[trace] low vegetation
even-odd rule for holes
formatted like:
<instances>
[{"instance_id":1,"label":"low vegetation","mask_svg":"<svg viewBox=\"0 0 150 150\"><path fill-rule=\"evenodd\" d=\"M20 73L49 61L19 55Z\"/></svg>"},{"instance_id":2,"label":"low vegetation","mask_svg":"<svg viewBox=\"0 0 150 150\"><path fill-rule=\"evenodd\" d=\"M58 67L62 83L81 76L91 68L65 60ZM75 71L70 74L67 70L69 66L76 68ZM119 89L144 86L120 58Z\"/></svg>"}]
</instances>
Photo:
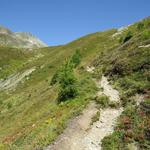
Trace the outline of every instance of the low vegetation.
<instances>
[{"instance_id":1,"label":"low vegetation","mask_svg":"<svg viewBox=\"0 0 150 150\"><path fill-rule=\"evenodd\" d=\"M117 48L109 50L104 51L102 55L101 52L98 57L93 62L93 64L96 68L96 70L103 70L103 74L109 76L115 88L119 89L121 100L121 102L124 107L124 111L118 120L118 124L115 129L114 133L103 139L102 144L104 150L128 149L128 144L133 143L137 143L138 149L150 149L150 143L149 132L150 128L149 123L149 110L148 112L149 107L150 87L149 71L150 69L150 47L141 47L139 46L149 44L150 40L149 31L150 17L140 22L132 25L127 29L123 31L122 35L119 35L122 40ZM138 99L134 96L138 94L139 95L144 95L143 101L137 106Z\"/></svg>"},{"instance_id":2,"label":"low vegetation","mask_svg":"<svg viewBox=\"0 0 150 150\"><path fill-rule=\"evenodd\" d=\"M99 79L103 74L109 77L115 87L120 91L121 103L124 107L124 112L118 120L118 124L115 129L114 133L103 139L102 145L105 150L125 149L129 143L137 142L140 149L150 149L149 136L149 132L150 128L149 123L149 112L150 70L150 47L140 47L150 44L149 34L150 17L143 20L130 26L120 34L114 37L112 36L118 31L114 29L103 32L99 32L91 34L72 42L66 45L53 47L43 48L32 51L22 51L18 49L6 48L0 48L0 78L6 78L13 73L16 73L36 66L36 70L31 74L29 79L20 84L12 91L0 91L0 148L3 149L38 149L42 148L54 141L60 133L62 133L69 119L76 115L80 114L95 94L97 90L96 86L90 75L85 70L86 66L90 65L95 67L94 76ZM96 99L97 103L102 107L118 107L119 103L110 103L108 97L103 96ZM144 95L144 99L137 107L135 98L135 94ZM99 114L97 114L93 120L97 120ZM122 42L118 41L122 36ZM61 65L63 69L61 77L61 67ZM34 57L39 55L43 57ZM58 105L58 97L60 102Z\"/></svg>"},{"instance_id":3,"label":"low vegetation","mask_svg":"<svg viewBox=\"0 0 150 150\"><path fill-rule=\"evenodd\" d=\"M132 31L128 31L125 36L121 37L119 41L120 41L120 43L124 44L126 42L130 40L133 36L131 32Z\"/></svg>"},{"instance_id":4,"label":"low vegetation","mask_svg":"<svg viewBox=\"0 0 150 150\"><path fill-rule=\"evenodd\" d=\"M95 98L96 103L100 105L101 108L105 108L109 106L109 101L110 103L109 97L105 95L102 95Z\"/></svg>"},{"instance_id":5,"label":"low vegetation","mask_svg":"<svg viewBox=\"0 0 150 150\"><path fill-rule=\"evenodd\" d=\"M89 102L94 95L97 89L95 84L90 75L86 73L82 67L78 67L80 60L78 56L80 52L76 52L76 43L73 47L72 44L68 46L58 47L53 47L40 49L33 51L23 59L23 65L19 65L19 69L13 70L14 73L23 70L29 69L36 66L36 70L31 74L29 79L24 81L23 83L20 82L16 88L12 91L0 91L0 149L29 149L40 148L45 146L49 144L55 140L60 133L64 130L69 119L74 116L79 115ZM69 60L71 59L74 64L73 68L75 68L71 70L72 75L77 79L77 84L74 85L77 86L78 92L76 96L66 97L58 104L58 97L60 86L58 82L52 86L49 86L49 82L57 71L61 69L61 64L65 64L65 60ZM82 62L87 63L87 53L89 53L89 50L85 51L80 54L84 55ZM23 56L20 52L19 57L12 58L15 62ZM31 59L40 54L44 56L37 59ZM3 55L5 55L7 51L1 51L1 53L4 52ZM70 86L72 86L72 82L69 81ZM74 52L76 56L71 56ZM4 64L0 62L3 68ZM6 59L2 59L3 62ZM12 56L10 55L8 59ZM9 75L7 73L6 77ZM12 64L10 63L8 66Z\"/></svg>"},{"instance_id":6,"label":"low vegetation","mask_svg":"<svg viewBox=\"0 0 150 150\"><path fill-rule=\"evenodd\" d=\"M99 120L100 116L100 111L97 111L95 115L92 117L90 125L94 125L92 124L96 122Z\"/></svg>"}]
</instances>

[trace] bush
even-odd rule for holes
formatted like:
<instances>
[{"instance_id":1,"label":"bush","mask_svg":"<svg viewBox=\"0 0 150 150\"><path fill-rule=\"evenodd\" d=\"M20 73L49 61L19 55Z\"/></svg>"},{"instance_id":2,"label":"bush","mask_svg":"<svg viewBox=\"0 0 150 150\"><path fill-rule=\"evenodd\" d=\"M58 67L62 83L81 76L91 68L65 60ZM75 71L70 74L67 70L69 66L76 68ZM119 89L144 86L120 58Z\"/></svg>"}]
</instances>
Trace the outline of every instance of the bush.
<instances>
[{"instance_id":1,"label":"bush","mask_svg":"<svg viewBox=\"0 0 150 150\"><path fill-rule=\"evenodd\" d=\"M68 64L67 68L65 68L66 69L70 69L71 70L79 65L81 60L81 55L79 50L76 50L75 54L72 56L70 60L67 60L69 61L65 64L69 63ZM58 70L56 72L53 76L51 80L50 85L53 85L57 83L58 81L59 83L59 78L61 77L58 77L62 74L60 73L64 71L62 70L61 69L65 69L63 67L62 68Z\"/></svg>"},{"instance_id":2,"label":"bush","mask_svg":"<svg viewBox=\"0 0 150 150\"><path fill-rule=\"evenodd\" d=\"M81 56L79 50L77 50L73 56L72 56L70 60L66 61L64 65L58 70L56 72L52 78L51 81L50 85L53 85L58 82L59 84L59 89L58 100L59 102L64 101L70 98L75 98L73 97L77 96L78 92L77 87L77 80L74 75L74 68L78 66L81 60Z\"/></svg>"},{"instance_id":3,"label":"bush","mask_svg":"<svg viewBox=\"0 0 150 150\"><path fill-rule=\"evenodd\" d=\"M119 60L117 61L113 64L111 68L109 68L106 70L107 74L112 75L116 75L123 76L127 74L129 74L127 73L131 71L131 70L129 65L127 61L126 63L126 60Z\"/></svg>"},{"instance_id":4,"label":"bush","mask_svg":"<svg viewBox=\"0 0 150 150\"><path fill-rule=\"evenodd\" d=\"M63 67L61 69L59 76L59 89L58 100L59 102L64 101L70 98L74 98L76 96L78 92L77 87L77 80L74 75L73 71L73 67L71 62L69 61L67 61Z\"/></svg>"},{"instance_id":5,"label":"bush","mask_svg":"<svg viewBox=\"0 0 150 150\"><path fill-rule=\"evenodd\" d=\"M110 100L109 105L109 107L113 108L117 108L120 107L120 103L118 102L111 102Z\"/></svg>"},{"instance_id":6,"label":"bush","mask_svg":"<svg viewBox=\"0 0 150 150\"><path fill-rule=\"evenodd\" d=\"M126 92L125 92L123 93L122 93L120 97L122 106L124 106L124 107L128 105L129 103L135 105L135 103L136 103L134 98L130 97L128 97Z\"/></svg>"},{"instance_id":7,"label":"bush","mask_svg":"<svg viewBox=\"0 0 150 150\"><path fill-rule=\"evenodd\" d=\"M111 135L107 136L103 138L102 142L102 146L103 150L118 150L121 149L119 150L124 149L124 145L120 145L122 144L121 141L122 137L122 133L118 131L116 131Z\"/></svg>"},{"instance_id":8,"label":"bush","mask_svg":"<svg viewBox=\"0 0 150 150\"><path fill-rule=\"evenodd\" d=\"M92 75L93 78L98 78L99 80L102 76L103 72L102 67L98 67L100 68L95 69L93 74Z\"/></svg>"},{"instance_id":9,"label":"bush","mask_svg":"<svg viewBox=\"0 0 150 150\"><path fill-rule=\"evenodd\" d=\"M105 108L109 106L109 97L108 97L104 95L103 95L99 97L95 97L97 98L95 99L97 104L101 104L99 105L103 108Z\"/></svg>"}]
</instances>

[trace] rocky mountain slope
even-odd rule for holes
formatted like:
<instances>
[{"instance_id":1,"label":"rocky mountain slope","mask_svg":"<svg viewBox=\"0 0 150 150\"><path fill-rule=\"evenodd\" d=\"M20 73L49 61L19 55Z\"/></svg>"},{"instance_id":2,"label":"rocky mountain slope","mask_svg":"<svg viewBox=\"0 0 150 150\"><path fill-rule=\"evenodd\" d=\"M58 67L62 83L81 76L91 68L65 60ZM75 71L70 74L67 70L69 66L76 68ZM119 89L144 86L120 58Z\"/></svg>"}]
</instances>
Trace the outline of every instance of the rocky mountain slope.
<instances>
[{"instance_id":1,"label":"rocky mountain slope","mask_svg":"<svg viewBox=\"0 0 150 150\"><path fill-rule=\"evenodd\" d=\"M28 149L42 149L55 141L59 135L63 132L71 118L81 115L82 112L91 101L92 100L96 102L96 108L109 110L109 108L117 109L118 108L123 108L123 111L121 115L117 120L115 119L114 131L102 139L100 138L99 141L104 150L120 150L138 148L144 150L150 149L150 110L150 49L150 18L146 18L125 28L117 29L113 29L102 32L93 33L72 42L66 45L60 46L41 48L31 51L25 51L21 48L16 48L0 47L0 75L1 81L0 100L0 149L4 150L11 149ZM76 78L78 92L76 97L68 99L58 104L58 96L60 89L59 83L52 85L51 81L59 72L63 66L64 62L71 59L77 50L80 52L81 58L81 62L77 67L73 69L73 73ZM108 96L97 97L97 92L100 91L106 95L110 95L111 89L118 89L120 100L118 104L115 100L112 102L108 102L113 98ZM94 78L99 81L106 76L113 88L97 87L93 79ZM101 122L101 124L105 123L105 119L102 111L96 116L90 120L96 123L92 126L95 129L97 124ZM27 74L25 73L34 68L34 70ZM93 73L87 73L87 65L88 69ZM9 80L11 85L16 85L9 88ZM9 30L2 31L11 34ZM98 131L96 137L100 137L99 132ZM91 133L87 136L91 139ZM99 127L95 130L101 131ZM70 133L70 135L77 134L75 133ZM83 112L83 116L87 116ZM98 143L98 138L95 142ZM116 96L113 96L114 100ZM85 132L90 132L90 130Z\"/></svg>"},{"instance_id":2,"label":"rocky mountain slope","mask_svg":"<svg viewBox=\"0 0 150 150\"><path fill-rule=\"evenodd\" d=\"M30 33L22 32L13 33L13 32L8 29L4 27L0 26L0 46L18 47L23 48L35 48L46 47L47 45L43 42L41 41Z\"/></svg>"}]
</instances>

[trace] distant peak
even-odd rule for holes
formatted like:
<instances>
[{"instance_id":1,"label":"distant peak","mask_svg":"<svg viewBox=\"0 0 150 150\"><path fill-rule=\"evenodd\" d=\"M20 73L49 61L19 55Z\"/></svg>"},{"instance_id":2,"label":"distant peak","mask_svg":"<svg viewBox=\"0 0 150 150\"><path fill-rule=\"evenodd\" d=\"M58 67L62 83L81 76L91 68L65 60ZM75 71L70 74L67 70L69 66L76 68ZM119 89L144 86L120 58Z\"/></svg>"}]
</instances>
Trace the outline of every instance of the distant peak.
<instances>
[{"instance_id":1,"label":"distant peak","mask_svg":"<svg viewBox=\"0 0 150 150\"><path fill-rule=\"evenodd\" d=\"M47 47L47 45L38 38L31 33L29 32L15 32L15 33L8 29L8 28L1 26L0 27L0 45L5 46L15 47L30 48L34 48Z\"/></svg>"}]
</instances>

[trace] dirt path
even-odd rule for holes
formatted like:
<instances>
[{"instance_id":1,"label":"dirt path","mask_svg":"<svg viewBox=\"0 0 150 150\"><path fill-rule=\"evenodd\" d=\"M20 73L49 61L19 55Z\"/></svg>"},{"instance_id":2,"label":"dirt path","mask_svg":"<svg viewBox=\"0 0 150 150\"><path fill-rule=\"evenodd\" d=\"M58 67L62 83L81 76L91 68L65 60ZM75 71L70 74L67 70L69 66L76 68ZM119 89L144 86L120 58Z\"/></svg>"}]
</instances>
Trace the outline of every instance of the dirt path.
<instances>
[{"instance_id":1,"label":"dirt path","mask_svg":"<svg viewBox=\"0 0 150 150\"><path fill-rule=\"evenodd\" d=\"M82 150L82 147L84 144L82 140L84 138L85 134L89 127L89 125L91 121L92 116L97 112L97 109L95 103L91 102L88 106L83 112L82 115L79 116L70 121L70 122L65 130L63 134L61 134L55 142L56 143L54 143L43 150Z\"/></svg>"},{"instance_id":2,"label":"dirt path","mask_svg":"<svg viewBox=\"0 0 150 150\"><path fill-rule=\"evenodd\" d=\"M113 89L111 85L109 83L106 77L102 76L102 79L97 83L98 85L99 86L103 88L103 93L109 97L110 99L110 101L116 101L114 102L120 101L119 94L119 92L117 90Z\"/></svg>"},{"instance_id":3,"label":"dirt path","mask_svg":"<svg viewBox=\"0 0 150 150\"><path fill-rule=\"evenodd\" d=\"M92 126L90 126L91 118L95 115L98 110L95 103L91 102L88 106L83 112L83 114L71 120L64 132L64 133L59 136L57 140L46 148L43 149L46 150L101 150L101 140L106 136L112 133L118 116L122 113L122 108L117 109L113 109L109 108L100 110L100 116L99 121L95 122ZM119 101L119 95L118 91L114 90L109 84L106 77L102 77L102 81L97 82L97 85L103 87L104 91L103 93L110 97L111 102L112 101Z\"/></svg>"},{"instance_id":4,"label":"dirt path","mask_svg":"<svg viewBox=\"0 0 150 150\"><path fill-rule=\"evenodd\" d=\"M23 72L24 73L19 73L11 75L5 80L0 80L0 90L4 90L9 89L9 90L15 88L20 81L22 81L23 78L30 75L34 70L35 72L35 67L30 69L29 69Z\"/></svg>"}]
</instances>

